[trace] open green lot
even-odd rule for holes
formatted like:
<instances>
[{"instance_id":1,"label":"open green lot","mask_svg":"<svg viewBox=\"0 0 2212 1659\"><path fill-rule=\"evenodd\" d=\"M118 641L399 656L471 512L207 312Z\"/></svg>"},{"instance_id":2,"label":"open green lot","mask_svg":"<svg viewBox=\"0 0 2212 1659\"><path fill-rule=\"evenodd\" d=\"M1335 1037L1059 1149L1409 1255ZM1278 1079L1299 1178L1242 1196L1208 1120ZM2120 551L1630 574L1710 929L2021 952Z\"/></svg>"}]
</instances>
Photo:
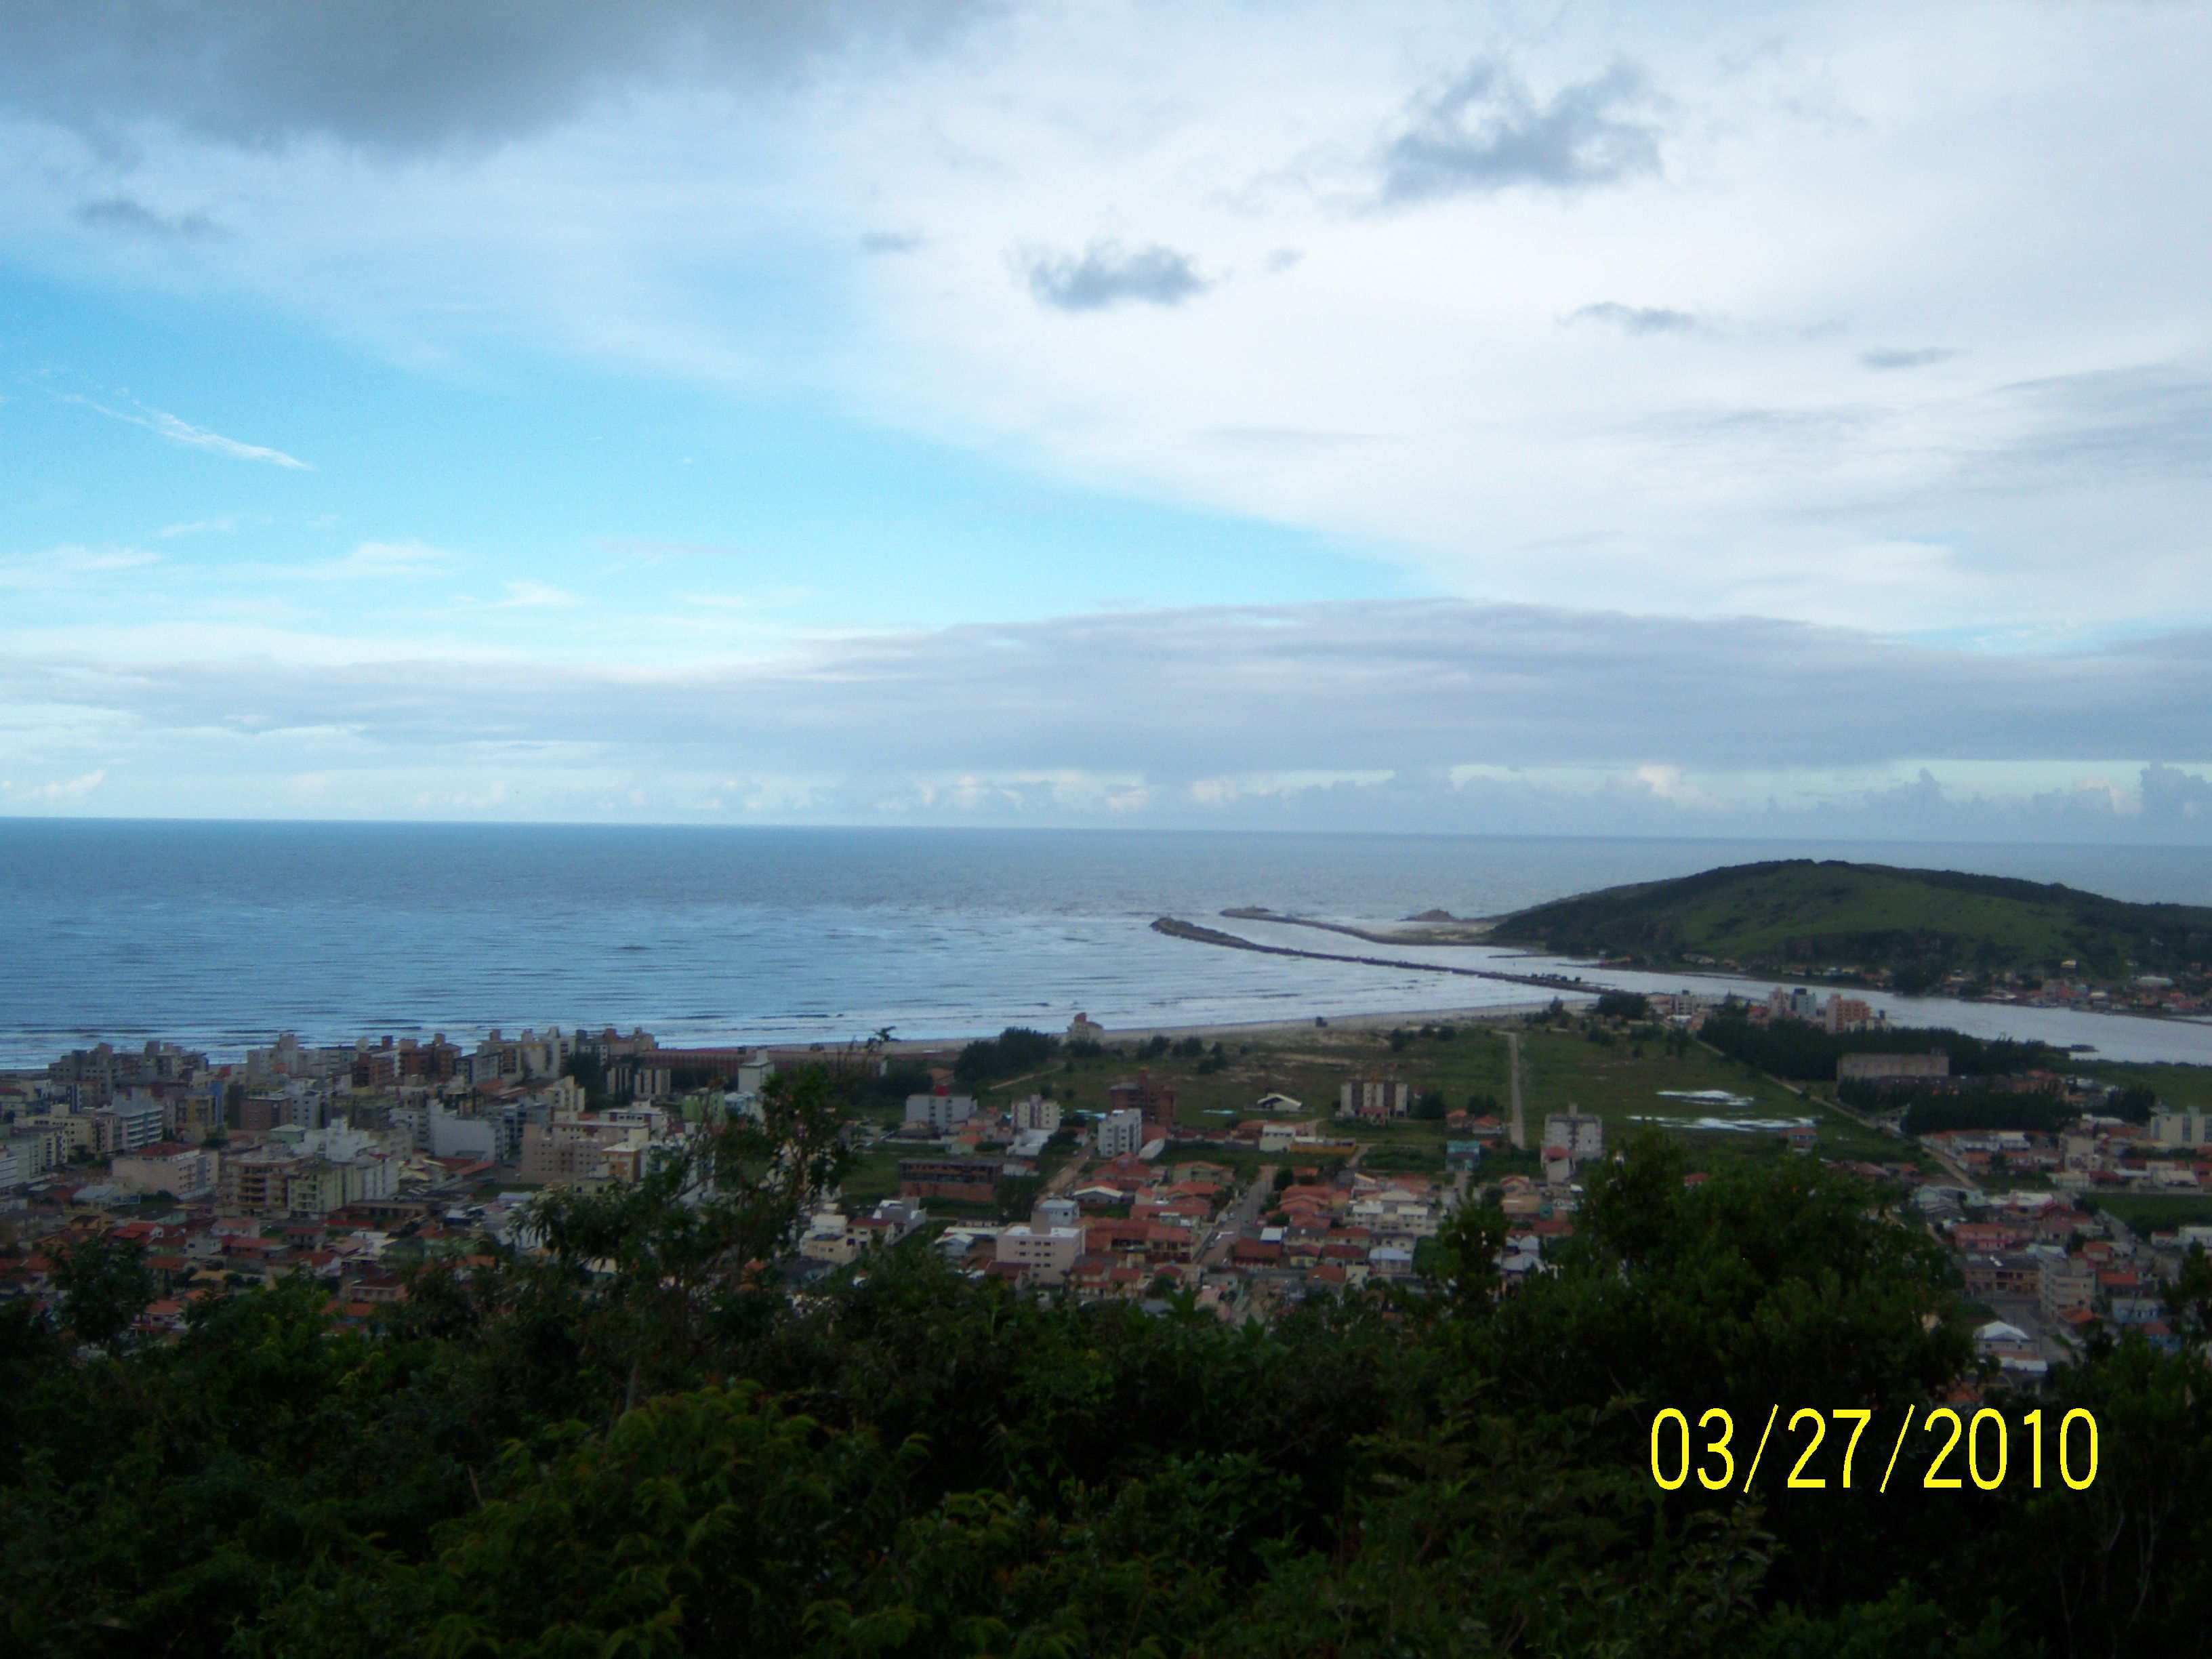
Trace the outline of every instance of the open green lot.
<instances>
[{"instance_id":1,"label":"open green lot","mask_svg":"<svg viewBox=\"0 0 2212 1659\"><path fill-rule=\"evenodd\" d=\"M2086 1060L2075 1064L2075 1070L2121 1088L2147 1087L2162 1100L2172 1106L2212 1109L2212 1067L2184 1064L2135 1064Z\"/></svg>"},{"instance_id":2,"label":"open green lot","mask_svg":"<svg viewBox=\"0 0 2212 1659\"><path fill-rule=\"evenodd\" d=\"M2094 1195L2098 1209L2113 1216L2140 1234L2191 1225L2212 1225L2212 1194L2124 1194L2109 1195L2100 1193Z\"/></svg>"},{"instance_id":3,"label":"open green lot","mask_svg":"<svg viewBox=\"0 0 2212 1659\"><path fill-rule=\"evenodd\" d=\"M1692 1169L1714 1171L1741 1160L1764 1161L1790 1156L1778 1130L1692 1129L1695 1120L1814 1120L1818 1155L1832 1158L1926 1164L1910 1144L1860 1125L1817 1097L1800 1097L1754 1071L1695 1043L1675 1054L1666 1045L1581 1022L1575 1025L1534 1027L1522 1035L1525 1097L1532 1136L1546 1114L1571 1108L1604 1118L1611 1146L1655 1117L1683 1143ZM1749 1102L1743 1105L1670 1097L1714 1090ZM1592 1030L1601 1030L1611 1041L1592 1041Z\"/></svg>"},{"instance_id":4,"label":"open green lot","mask_svg":"<svg viewBox=\"0 0 2212 1659\"><path fill-rule=\"evenodd\" d=\"M857 1213L871 1207L880 1199L896 1194L899 1187L898 1164L902 1158L939 1155L933 1146L886 1141L855 1152L839 1186L847 1212ZM1036 1161L1040 1186L1065 1166L1068 1154L1056 1148ZM951 1200L933 1198L928 1204L933 1210L954 1207ZM972 1206L979 1214L996 1206Z\"/></svg>"},{"instance_id":5,"label":"open green lot","mask_svg":"<svg viewBox=\"0 0 2212 1659\"><path fill-rule=\"evenodd\" d=\"M1194 1130L1217 1131L1251 1115L1262 1096L1279 1092L1301 1102L1297 1118L1320 1118L1370 1147L1362 1166L1377 1172L1411 1170L1442 1175L1448 1131L1441 1121L1417 1119L1380 1124L1339 1124L1333 1119L1341 1084L1353 1076L1384 1075L1442 1095L1447 1106L1509 1113L1508 1045L1503 1024L1458 1024L1449 1037L1413 1023L1393 1042L1389 1032L1322 1028L1268 1042L1224 1042L1218 1068L1202 1069L1198 1058L1172 1055L1145 1060L1115 1053L1066 1064L980 1091L984 1098L1005 1101L1043 1088L1075 1110L1103 1111L1112 1084L1135 1079L1139 1065L1177 1091L1177 1121ZM1586 1020L1519 1027L1529 1133L1540 1136L1544 1116L1571 1107L1606 1119L1609 1146L1618 1146L1647 1118L1671 1119L1693 1170L1716 1170L1740 1160L1765 1161L1789 1156L1778 1131L1691 1128L1697 1118L1814 1119L1820 1156L1934 1167L1911 1145L1863 1127L1818 1097L1804 1098L1693 1042L1686 1047L1619 1023ZM1484 1158L1484 1176L1536 1169L1537 1160L1501 1145ZM1750 1097L1742 1106L1665 1097L1705 1091ZM1261 1160L1249 1154L1220 1154L1246 1179Z\"/></svg>"}]
</instances>

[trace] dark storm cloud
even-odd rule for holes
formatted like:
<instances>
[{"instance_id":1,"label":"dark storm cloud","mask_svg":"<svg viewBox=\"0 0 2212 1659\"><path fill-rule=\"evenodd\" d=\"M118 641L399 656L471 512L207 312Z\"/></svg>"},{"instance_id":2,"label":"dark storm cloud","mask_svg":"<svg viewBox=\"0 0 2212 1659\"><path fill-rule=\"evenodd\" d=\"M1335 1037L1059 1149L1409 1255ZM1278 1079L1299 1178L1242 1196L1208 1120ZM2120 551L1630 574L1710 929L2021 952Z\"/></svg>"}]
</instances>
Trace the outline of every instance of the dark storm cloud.
<instances>
[{"instance_id":1,"label":"dark storm cloud","mask_svg":"<svg viewBox=\"0 0 2212 1659\"><path fill-rule=\"evenodd\" d=\"M1478 62L1444 91L1412 105L1407 126L1382 151L1382 197L1387 203L1403 204L1529 185L1565 190L1614 183L1659 170L1659 129L1642 115L1652 101L1638 74L1624 65L1538 101L1513 75L1495 63Z\"/></svg>"},{"instance_id":2,"label":"dark storm cloud","mask_svg":"<svg viewBox=\"0 0 2212 1659\"><path fill-rule=\"evenodd\" d=\"M956 769L1134 773L1168 784L1238 772L1664 764L1722 771L1856 767L1911 758L1942 761L2102 760L2134 755L2190 764L2212 760L2212 635L2201 631L2079 652L2007 654L1897 643L1856 631L1768 620L1644 617L1528 607L1408 600L1100 615L837 641L773 664L647 674L558 665L446 661L308 666L266 663L117 664L21 657L0 664L0 704L111 711L148 732L347 730L379 746L459 755L480 744L605 745L635 763L836 769L860 777Z\"/></svg>"},{"instance_id":3,"label":"dark storm cloud","mask_svg":"<svg viewBox=\"0 0 2212 1659\"><path fill-rule=\"evenodd\" d=\"M1112 241L1092 242L1080 255L1029 250L1019 259L1031 295L1040 304L1070 313L1094 311L1131 301L1171 307L1205 292L1212 284L1198 274L1192 256L1158 245L1131 250Z\"/></svg>"},{"instance_id":4,"label":"dark storm cloud","mask_svg":"<svg viewBox=\"0 0 2212 1659\"><path fill-rule=\"evenodd\" d=\"M1704 327L1699 319L1692 313L1659 307L1635 307L1612 301L1582 307L1563 320L1569 325L1588 322L1613 325L1632 335L1694 332Z\"/></svg>"},{"instance_id":5,"label":"dark storm cloud","mask_svg":"<svg viewBox=\"0 0 2212 1659\"><path fill-rule=\"evenodd\" d=\"M115 131L149 118L223 140L267 146L314 134L399 151L511 137L573 115L592 100L643 79L774 76L841 50L927 47L981 8L977 0L74 0L69 4L0 4L0 104L95 130Z\"/></svg>"}]
</instances>

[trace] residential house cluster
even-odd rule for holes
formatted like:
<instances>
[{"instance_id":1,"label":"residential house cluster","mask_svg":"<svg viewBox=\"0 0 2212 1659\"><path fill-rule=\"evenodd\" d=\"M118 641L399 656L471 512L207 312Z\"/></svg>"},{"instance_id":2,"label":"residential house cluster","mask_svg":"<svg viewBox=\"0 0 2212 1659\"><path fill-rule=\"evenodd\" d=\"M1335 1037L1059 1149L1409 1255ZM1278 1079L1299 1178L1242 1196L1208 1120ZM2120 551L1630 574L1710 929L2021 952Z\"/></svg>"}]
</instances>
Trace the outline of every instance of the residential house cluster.
<instances>
[{"instance_id":1,"label":"residential house cluster","mask_svg":"<svg viewBox=\"0 0 2212 1659\"><path fill-rule=\"evenodd\" d=\"M514 1243L517 1218L505 1205L471 1203L454 1182L444 1192L421 1187L410 1194L353 1202L311 1217L241 1214L216 1200L153 1206L123 1212L65 1191L49 1193L9 1212L5 1224L15 1253L0 1255L0 1299L27 1298L51 1308L60 1300L53 1268L58 1257L76 1245L100 1237L139 1247L155 1294L133 1322L137 1336L157 1339L181 1329L195 1302L301 1273L325 1286L341 1320L362 1322L404 1298L404 1271L432 1259L447 1259L464 1274L491 1261L483 1242Z\"/></svg>"},{"instance_id":2,"label":"residential house cluster","mask_svg":"<svg viewBox=\"0 0 2212 1659\"><path fill-rule=\"evenodd\" d=\"M1354 1289L1372 1282L1412 1276L1419 1243L1439 1231L1453 1200L1453 1193L1430 1176L1418 1173L1369 1173L1345 1167L1326 1179L1316 1167L1292 1168L1290 1182L1273 1197L1273 1206L1258 1224L1243 1229L1230 1251L1229 1265L1278 1297Z\"/></svg>"},{"instance_id":3,"label":"residential house cluster","mask_svg":"<svg viewBox=\"0 0 2212 1659\"><path fill-rule=\"evenodd\" d=\"M2006 1374L2040 1377L2055 1358L2079 1346L2087 1327L2100 1322L2118 1330L2136 1329L2156 1346L2176 1347L2163 1295L2164 1282L2177 1274L2188 1239L2171 1233L2143 1240L2063 1194L2027 1191L1989 1195L1930 1182L1914 1195L1921 1213L1957 1255L1964 1294L1996 1308L1999 1318L1977 1331L1977 1346ZM2212 1227L2197 1231L2212 1243Z\"/></svg>"},{"instance_id":4,"label":"residential house cluster","mask_svg":"<svg viewBox=\"0 0 2212 1659\"><path fill-rule=\"evenodd\" d=\"M1763 1000L1748 1003L1745 1011L1754 1024L1781 1019L1794 1019L1820 1027L1832 1035L1884 1030L1887 1017L1863 1000L1837 994L1824 997L1806 987L1775 989Z\"/></svg>"},{"instance_id":5,"label":"residential house cluster","mask_svg":"<svg viewBox=\"0 0 2212 1659\"><path fill-rule=\"evenodd\" d=\"M0 1241L18 1246L15 1257L0 1253L0 1295L48 1295L52 1249L109 1233L147 1246L164 1291L149 1318L175 1322L191 1297L246 1277L303 1270L326 1282L349 1309L398 1297L398 1268L428 1248L450 1249L489 1233L517 1240L507 1208L471 1198L488 1176L540 1187L631 1180L700 1124L730 1111L754 1110L770 1066L747 1051L667 1051L642 1031L571 1036L551 1027L511 1036L493 1030L471 1050L437 1036L313 1047L288 1034L228 1063L168 1043L76 1049L40 1071L0 1075ZM629 1064L628 1085L591 1110L572 1063L580 1054L598 1060L604 1077ZM723 1070L738 1088L668 1099L663 1075Z\"/></svg>"}]
</instances>

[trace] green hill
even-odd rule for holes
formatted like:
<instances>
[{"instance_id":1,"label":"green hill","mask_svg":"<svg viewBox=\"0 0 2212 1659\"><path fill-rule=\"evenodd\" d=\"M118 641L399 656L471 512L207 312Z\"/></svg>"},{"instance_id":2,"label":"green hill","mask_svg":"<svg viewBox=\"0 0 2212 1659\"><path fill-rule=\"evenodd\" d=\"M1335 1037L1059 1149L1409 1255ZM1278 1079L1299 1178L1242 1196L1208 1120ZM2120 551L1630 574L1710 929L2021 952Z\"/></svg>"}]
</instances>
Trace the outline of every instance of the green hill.
<instances>
[{"instance_id":1,"label":"green hill","mask_svg":"<svg viewBox=\"0 0 2212 1659\"><path fill-rule=\"evenodd\" d=\"M2072 959L2084 978L2111 979L2149 973L2197 978L2212 951L2212 908L2126 902L2057 884L1949 872L1798 859L1725 867L1678 879L1614 888L1531 908L1500 920L1490 937L1565 953L1630 956L1657 964L1696 963L1700 957L1749 969L1856 971L1910 989L1932 983L1948 973L2048 975Z\"/></svg>"}]
</instances>

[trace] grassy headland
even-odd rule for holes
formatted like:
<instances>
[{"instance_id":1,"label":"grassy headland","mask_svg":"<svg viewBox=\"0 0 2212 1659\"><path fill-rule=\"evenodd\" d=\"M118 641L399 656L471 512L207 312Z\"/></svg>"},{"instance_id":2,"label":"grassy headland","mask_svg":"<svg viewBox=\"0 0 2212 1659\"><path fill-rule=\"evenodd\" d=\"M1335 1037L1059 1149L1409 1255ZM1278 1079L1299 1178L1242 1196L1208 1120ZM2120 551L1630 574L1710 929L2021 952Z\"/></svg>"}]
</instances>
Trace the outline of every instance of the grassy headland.
<instances>
[{"instance_id":1,"label":"grassy headland","mask_svg":"<svg viewBox=\"0 0 2212 1659\"><path fill-rule=\"evenodd\" d=\"M1976 976L2056 975L2063 970L2103 981L2143 974L2200 980L2212 952L2212 908L2127 902L2058 884L1950 872L1796 859L1724 867L1686 878L1618 887L1534 907L1498 920L1489 937L1574 955L1603 955L1659 966L1705 966L1863 980L1912 992L1936 985L1956 971Z\"/></svg>"}]
</instances>

